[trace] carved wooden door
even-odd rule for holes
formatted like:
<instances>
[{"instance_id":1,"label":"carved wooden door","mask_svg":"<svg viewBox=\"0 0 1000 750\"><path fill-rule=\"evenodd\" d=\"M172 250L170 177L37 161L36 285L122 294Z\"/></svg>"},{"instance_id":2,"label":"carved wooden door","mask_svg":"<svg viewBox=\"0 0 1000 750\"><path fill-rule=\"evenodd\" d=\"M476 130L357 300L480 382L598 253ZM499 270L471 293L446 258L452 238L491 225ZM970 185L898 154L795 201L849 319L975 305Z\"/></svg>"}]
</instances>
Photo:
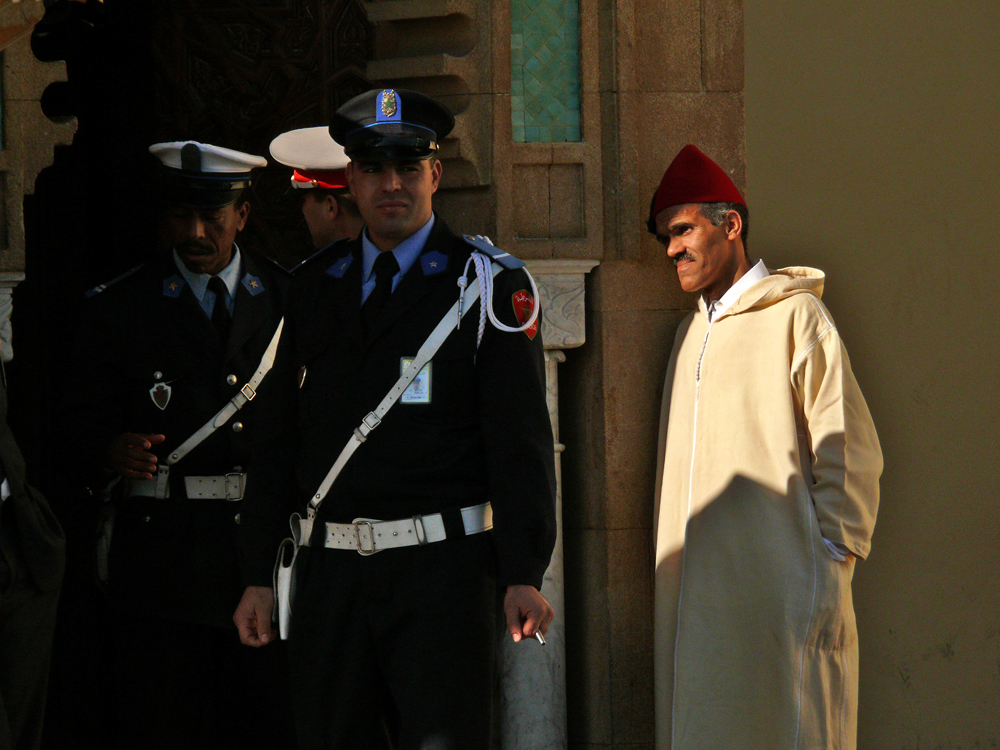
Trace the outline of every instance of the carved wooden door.
<instances>
[{"instance_id":1,"label":"carved wooden door","mask_svg":"<svg viewBox=\"0 0 1000 750\"><path fill-rule=\"evenodd\" d=\"M373 46L372 33L361 0L176 0L161 4L156 24L160 32L153 43L158 140L194 139L269 157L267 147L271 140L284 130L327 124L333 111L346 100L370 88L363 74ZM260 174L253 188L255 200L252 219L240 242L289 266L310 252L309 237L294 199L288 192L290 170L273 164Z\"/></svg>"}]
</instances>

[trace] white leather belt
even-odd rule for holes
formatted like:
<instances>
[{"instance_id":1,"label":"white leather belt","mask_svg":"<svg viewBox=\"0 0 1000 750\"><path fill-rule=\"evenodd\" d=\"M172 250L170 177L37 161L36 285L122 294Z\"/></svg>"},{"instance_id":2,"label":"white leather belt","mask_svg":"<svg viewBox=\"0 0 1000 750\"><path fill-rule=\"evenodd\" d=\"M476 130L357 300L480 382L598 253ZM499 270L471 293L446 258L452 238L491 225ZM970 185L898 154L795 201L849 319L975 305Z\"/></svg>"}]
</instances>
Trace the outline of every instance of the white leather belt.
<instances>
[{"instance_id":1,"label":"white leather belt","mask_svg":"<svg viewBox=\"0 0 1000 750\"><path fill-rule=\"evenodd\" d=\"M183 478L188 499L218 499L230 501L237 501L242 499L246 484L246 473L234 472L225 475L211 476L189 476ZM128 486L128 496L137 496L156 497L157 491L157 479L147 480L130 480ZM169 486L165 496L169 498Z\"/></svg>"},{"instance_id":2,"label":"white leather belt","mask_svg":"<svg viewBox=\"0 0 1000 750\"><path fill-rule=\"evenodd\" d=\"M367 518L357 518L351 523L340 523L326 522L325 548L354 550L365 556L387 549L428 544L441 541L447 538L443 516L440 512L426 515L418 515L411 518L387 521ZM460 509L466 536L477 534L492 529L492 510L489 502ZM303 545L308 545L308 535L303 540Z\"/></svg>"}]
</instances>

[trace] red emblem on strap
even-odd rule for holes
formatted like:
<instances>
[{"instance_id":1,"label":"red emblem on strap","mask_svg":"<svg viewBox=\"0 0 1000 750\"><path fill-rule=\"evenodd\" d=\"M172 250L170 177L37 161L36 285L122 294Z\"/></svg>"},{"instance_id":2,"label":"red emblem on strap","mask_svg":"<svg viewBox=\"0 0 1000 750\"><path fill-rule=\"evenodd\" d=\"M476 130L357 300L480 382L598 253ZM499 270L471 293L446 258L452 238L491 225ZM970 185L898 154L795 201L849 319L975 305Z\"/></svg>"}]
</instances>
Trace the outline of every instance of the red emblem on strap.
<instances>
[{"instance_id":1,"label":"red emblem on strap","mask_svg":"<svg viewBox=\"0 0 1000 750\"><path fill-rule=\"evenodd\" d=\"M512 301L513 307L518 323L522 326L530 319L535 307L535 302L530 293L526 290L521 290L513 294ZM536 318L532 325L523 331L529 339L533 340L538 331L539 320Z\"/></svg>"}]
</instances>

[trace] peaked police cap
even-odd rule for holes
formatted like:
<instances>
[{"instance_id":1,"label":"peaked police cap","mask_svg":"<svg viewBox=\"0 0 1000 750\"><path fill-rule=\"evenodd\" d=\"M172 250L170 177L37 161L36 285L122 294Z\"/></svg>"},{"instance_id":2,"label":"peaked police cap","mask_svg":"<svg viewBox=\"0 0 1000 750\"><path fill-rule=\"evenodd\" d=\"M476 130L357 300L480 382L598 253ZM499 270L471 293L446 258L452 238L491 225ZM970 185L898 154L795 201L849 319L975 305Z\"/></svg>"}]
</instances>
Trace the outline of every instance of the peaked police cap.
<instances>
[{"instance_id":1,"label":"peaked police cap","mask_svg":"<svg viewBox=\"0 0 1000 750\"><path fill-rule=\"evenodd\" d=\"M366 92L352 99L339 108L333 117L329 131L334 140L343 146L348 156L355 161L393 161L431 158L439 149L439 144L453 129L455 122L454 117L446 107L426 95L402 89L380 89Z\"/></svg>"},{"instance_id":2,"label":"peaked police cap","mask_svg":"<svg viewBox=\"0 0 1000 750\"><path fill-rule=\"evenodd\" d=\"M190 141L152 144L148 150L162 162L161 183L165 200L170 204L203 208L219 208L233 203L243 189L251 184L252 169L268 165L265 158L213 145Z\"/></svg>"}]
</instances>

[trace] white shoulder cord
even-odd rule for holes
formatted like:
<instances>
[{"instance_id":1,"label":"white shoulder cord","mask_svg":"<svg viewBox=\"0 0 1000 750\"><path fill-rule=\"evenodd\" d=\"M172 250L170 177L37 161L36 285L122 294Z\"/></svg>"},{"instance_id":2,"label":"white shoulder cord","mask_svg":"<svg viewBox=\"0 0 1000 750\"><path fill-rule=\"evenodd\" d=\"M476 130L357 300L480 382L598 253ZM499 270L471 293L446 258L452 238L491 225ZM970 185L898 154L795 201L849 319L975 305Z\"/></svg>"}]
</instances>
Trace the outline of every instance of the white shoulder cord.
<instances>
[{"instance_id":1,"label":"white shoulder cord","mask_svg":"<svg viewBox=\"0 0 1000 750\"><path fill-rule=\"evenodd\" d=\"M493 310L493 276L502 268L490 269L491 259L479 252L473 252L466 264L462 275L457 282L461 290L459 302L459 316L461 317L468 280L467 279L470 264L474 263L477 277L480 283L479 294L481 307L477 340L477 349L481 342L485 327L485 323L487 316L494 327L505 332L521 332L531 327L537 319L539 308L537 287L533 278L527 269L523 269L529 280L535 304L530 317L525 324L518 327L510 327L499 321Z\"/></svg>"}]
</instances>

